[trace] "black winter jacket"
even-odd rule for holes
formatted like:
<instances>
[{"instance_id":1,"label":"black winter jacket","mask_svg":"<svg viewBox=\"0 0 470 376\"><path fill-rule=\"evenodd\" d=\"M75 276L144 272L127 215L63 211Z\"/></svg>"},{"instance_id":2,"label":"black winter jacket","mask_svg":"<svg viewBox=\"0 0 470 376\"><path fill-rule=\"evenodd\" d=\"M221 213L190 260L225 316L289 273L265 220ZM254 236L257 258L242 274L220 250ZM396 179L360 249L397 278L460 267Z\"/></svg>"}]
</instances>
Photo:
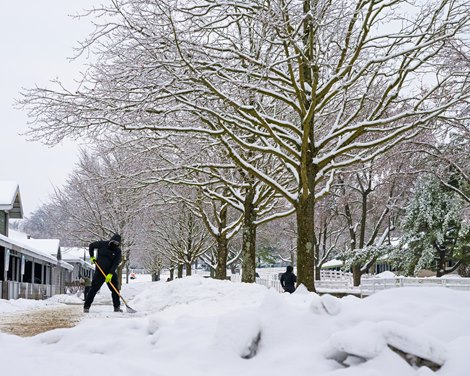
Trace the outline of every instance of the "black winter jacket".
<instances>
[{"instance_id":1,"label":"black winter jacket","mask_svg":"<svg viewBox=\"0 0 470 376\"><path fill-rule=\"evenodd\" d=\"M108 241L96 241L89 244L89 251L90 257L96 257L98 265L101 267L106 274L110 273L113 274L121 261L122 255L121 248L110 240L114 239L112 238ZM98 252L95 256L95 249Z\"/></svg>"},{"instance_id":2,"label":"black winter jacket","mask_svg":"<svg viewBox=\"0 0 470 376\"><path fill-rule=\"evenodd\" d=\"M293 272L289 271L286 271L286 272L282 274L280 279L281 285L286 292L293 293L295 290L295 284L297 280L296 276Z\"/></svg>"}]
</instances>

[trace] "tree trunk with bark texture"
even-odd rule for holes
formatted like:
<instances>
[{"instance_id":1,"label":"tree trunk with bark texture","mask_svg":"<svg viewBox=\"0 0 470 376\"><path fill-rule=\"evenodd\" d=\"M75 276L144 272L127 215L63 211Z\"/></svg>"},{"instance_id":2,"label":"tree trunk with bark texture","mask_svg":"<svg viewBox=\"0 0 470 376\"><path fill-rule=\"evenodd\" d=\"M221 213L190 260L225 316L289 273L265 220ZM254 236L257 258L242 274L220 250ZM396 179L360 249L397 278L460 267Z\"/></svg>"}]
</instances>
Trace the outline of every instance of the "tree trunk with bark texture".
<instances>
[{"instance_id":1,"label":"tree trunk with bark texture","mask_svg":"<svg viewBox=\"0 0 470 376\"><path fill-rule=\"evenodd\" d=\"M191 276L192 274L191 263L185 263L186 275L187 276Z\"/></svg>"},{"instance_id":2,"label":"tree trunk with bark texture","mask_svg":"<svg viewBox=\"0 0 470 376\"><path fill-rule=\"evenodd\" d=\"M314 213L315 202L313 194L309 194L305 199L301 196L298 208L296 212L297 216L297 228L298 232L297 245L297 264L298 282L304 285L310 291L315 292L315 284L314 277L315 263L314 246L315 242Z\"/></svg>"},{"instance_id":3,"label":"tree trunk with bark texture","mask_svg":"<svg viewBox=\"0 0 470 376\"><path fill-rule=\"evenodd\" d=\"M228 253L228 242L225 235L221 235L217 241L217 264L215 272L215 279L219 279L222 280L226 279L227 273L227 266L226 268Z\"/></svg>"},{"instance_id":4,"label":"tree trunk with bark texture","mask_svg":"<svg viewBox=\"0 0 470 376\"><path fill-rule=\"evenodd\" d=\"M183 264L178 264L177 269L177 276L178 278L182 278L183 276Z\"/></svg>"},{"instance_id":5,"label":"tree trunk with bark texture","mask_svg":"<svg viewBox=\"0 0 470 376\"><path fill-rule=\"evenodd\" d=\"M242 282L252 283L256 282L256 226L254 222L256 219L256 215L253 204L254 193L252 189L248 193L245 200L243 233L242 256Z\"/></svg>"}]
</instances>

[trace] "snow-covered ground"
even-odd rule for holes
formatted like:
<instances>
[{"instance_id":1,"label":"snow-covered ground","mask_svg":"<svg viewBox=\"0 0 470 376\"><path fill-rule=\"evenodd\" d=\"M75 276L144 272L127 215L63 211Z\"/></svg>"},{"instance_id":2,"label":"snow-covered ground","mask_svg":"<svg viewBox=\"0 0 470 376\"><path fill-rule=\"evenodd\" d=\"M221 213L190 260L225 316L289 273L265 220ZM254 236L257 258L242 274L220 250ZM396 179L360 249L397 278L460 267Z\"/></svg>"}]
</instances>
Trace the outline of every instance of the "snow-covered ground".
<instances>
[{"instance_id":1,"label":"snow-covered ground","mask_svg":"<svg viewBox=\"0 0 470 376\"><path fill-rule=\"evenodd\" d=\"M282 294L259 285L219 281L195 276L167 282L149 282L147 276L139 276L123 288L123 295L137 314L114 314L110 305L110 292L103 288L89 314L74 328L53 330L33 337L25 338L0 333L0 367L2 375L49 375L81 376L85 375L142 376L266 376L304 375L359 376L424 376L429 375L470 376L470 293L440 288L404 288L380 292L362 300L352 297L337 299L330 295L317 296L300 287L293 295ZM11 302L0 300L0 313L33 309L67 303L82 304L77 296L57 296L45 301L36 302L21 300ZM436 373L425 367L411 366L400 356L399 352L410 354L417 359L426 359L441 367Z\"/></svg>"}]
</instances>

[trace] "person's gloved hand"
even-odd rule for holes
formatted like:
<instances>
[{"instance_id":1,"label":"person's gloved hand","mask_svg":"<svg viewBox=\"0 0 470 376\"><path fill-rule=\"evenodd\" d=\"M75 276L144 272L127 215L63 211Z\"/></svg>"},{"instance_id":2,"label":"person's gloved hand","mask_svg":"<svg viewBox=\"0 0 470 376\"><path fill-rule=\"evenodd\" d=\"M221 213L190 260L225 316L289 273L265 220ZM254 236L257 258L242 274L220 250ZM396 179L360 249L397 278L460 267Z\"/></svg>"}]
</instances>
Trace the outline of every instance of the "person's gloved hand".
<instances>
[{"instance_id":1,"label":"person's gloved hand","mask_svg":"<svg viewBox=\"0 0 470 376\"><path fill-rule=\"evenodd\" d=\"M95 264L96 262L96 258L94 257L92 257L90 258L91 264Z\"/></svg>"},{"instance_id":2,"label":"person's gloved hand","mask_svg":"<svg viewBox=\"0 0 470 376\"><path fill-rule=\"evenodd\" d=\"M105 282L107 283L111 282L111 280L113 276L113 274L109 273L105 278Z\"/></svg>"}]
</instances>

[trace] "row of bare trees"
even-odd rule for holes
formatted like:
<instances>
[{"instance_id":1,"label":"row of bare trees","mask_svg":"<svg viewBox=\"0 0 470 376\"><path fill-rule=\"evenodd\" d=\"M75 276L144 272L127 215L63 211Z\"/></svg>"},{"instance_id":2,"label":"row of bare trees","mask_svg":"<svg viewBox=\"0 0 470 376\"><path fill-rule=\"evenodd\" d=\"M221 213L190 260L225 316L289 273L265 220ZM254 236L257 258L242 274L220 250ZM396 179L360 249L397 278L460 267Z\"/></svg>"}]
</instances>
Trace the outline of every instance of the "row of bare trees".
<instances>
[{"instance_id":1,"label":"row of bare trees","mask_svg":"<svg viewBox=\"0 0 470 376\"><path fill-rule=\"evenodd\" d=\"M66 245L82 245L96 238L104 238L117 231L123 234L125 255L123 266L140 265L157 276L164 267L182 277L184 268L189 276L193 266L201 260L210 267L214 277L222 279L227 275L226 269L239 267L243 270L253 271L253 275L244 276L248 283L255 280L255 268L264 249L274 250L272 256L295 264L295 221L293 216L278 218L272 214L270 222L246 222L243 200L236 201L238 171L232 171L231 180L227 178L228 162L222 173L201 174L201 169L188 169L188 165L180 163L178 155L164 154L165 142L156 154L132 142L123 140L101 145L92 152L82 152L78 166L64 187L56 190L49 203L45 204L23 223L23 229L36 237L59 237ZM406 208L414 194L416 177L428 173L430 166L434 165L435 175L441 179L444 188L451 184L453 189L468 194L465 174L454 174L455 165L464 161L451 158L456 153L451 143L445 143L439 148L433 137L421 138L364 165L359 165L338 175L332 184L331 193L316 203L315 232L315 278L320 279L320 269L324 262L335 257L345 260L347 269L353 270L354 284L359 285L362 276L384 255L390 256L392 240L402 236L401 222L405 219ZM440 151L441 160L436 161L436 156L419 151ZM409 265L398 263L402 270L413 273ZM254 236L247 236L244 231L255 227ZM288 206L275 202L281 208L280 213L286 213ZM452 159L446 174L443 167L448 159ZM455 147L460 150L463 146L458 142ZM245 249L253 249L253 254L247 253ZM240 176L238 185L242 186L243 180ZM457 186L454 182L455 178L461 181ZM172 142L172 151L177 143ZM459 166L465 172L466 166Z\"/></svg>"},{"instance_id":2,"label":"row of bare trees","mask_svg":"<svg viewBox=\"0 0 470 376\"><path fill-rule=\"evenodd\" d=\"M332 193L341 216L346 219L352 251L373 252L393 227L393 208L401 187L387 179L380 167L382 157L402 142L411 140L423 133L457 125L463 127L468 122L469 72L466 60L470 19L469 4L465 0L417 1L361 0L338 2L326 0L223 1L201 0L112 0L89 13L96 16L97 29L83 44L83 51L89 49L96 58L77 88L37 88L25 91L20 102L33 120L29 136L52 145L67 137L87 137L95 141L115 135L125 135L141 145L143 155L153 153L168 166L157 172L146 163L134 176L136 184L165 182L194 188L192 206L197 209L217 249L216 277L222 278L228 261L228 240L243 225L243 280L254 280L254 255L257 225L292 214L295 218L296 258L299 281L311 291L315 290L315 269L321 259L320 251L331 248L338 230L331 231L324 211L318 213L323 198ZM379 185L383 185L388 197L378 203L371 232L365 230L371 219L368 210ZM359 200L362 208L359 222L355 223L348 195ZM367 268L369 256L360 258L352 265L358 275ZM207 201L211 207L211 214L205 209Z\"/></svg>"}]
</instances>

